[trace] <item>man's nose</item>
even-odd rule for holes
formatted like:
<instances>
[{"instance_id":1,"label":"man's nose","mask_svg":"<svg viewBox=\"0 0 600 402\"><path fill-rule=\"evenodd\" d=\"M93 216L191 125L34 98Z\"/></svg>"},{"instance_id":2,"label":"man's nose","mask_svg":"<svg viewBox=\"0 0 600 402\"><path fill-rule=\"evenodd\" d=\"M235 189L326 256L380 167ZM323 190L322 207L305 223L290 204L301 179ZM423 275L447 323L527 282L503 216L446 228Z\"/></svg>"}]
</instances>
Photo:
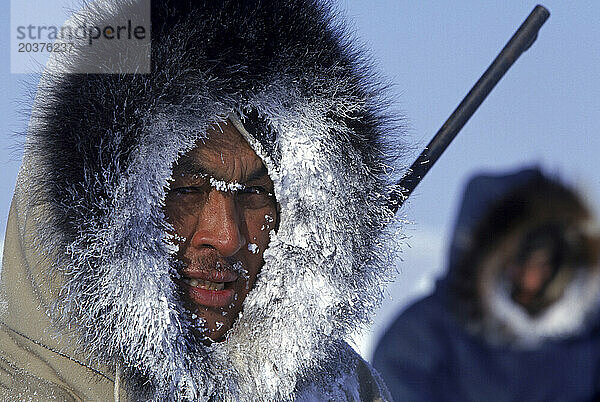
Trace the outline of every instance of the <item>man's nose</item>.
<instances>
[{"instance_id":1,"label":"man's nose","mask_svg":"<svg viewBox=\"0 0 600 402\"><path fill-rule=\"evenodd\" d=\"M223 257L233 256L247 243L242 232L240 218L235 204L235 200L233 194L212 189L209 194L205 204L199 211L195 229L191 239L191 246L196 248L209 247L216 249Z\"/></svg>"}]
</instances>

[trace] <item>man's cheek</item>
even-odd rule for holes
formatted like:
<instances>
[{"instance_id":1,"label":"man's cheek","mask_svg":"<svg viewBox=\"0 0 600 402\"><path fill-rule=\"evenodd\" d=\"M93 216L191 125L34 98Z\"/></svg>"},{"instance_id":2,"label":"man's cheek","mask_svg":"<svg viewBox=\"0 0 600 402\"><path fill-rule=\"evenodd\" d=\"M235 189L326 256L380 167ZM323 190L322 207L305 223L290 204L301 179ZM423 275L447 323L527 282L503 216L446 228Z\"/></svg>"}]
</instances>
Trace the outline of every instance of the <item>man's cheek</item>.
<instances>
[{"instance_id":1,"label":"man's cheek","mask_svg":"<svg viewBox=\"0 0 600 402\"><path fill-rule=\"evenodd\" d=\"M269 232L275 228L275 220L276 216L272 209L262 209L253 216L252 219L248 219L249 243L261 244L261 253L268 246L269 238Z\"/></svg>"}]
</instances>

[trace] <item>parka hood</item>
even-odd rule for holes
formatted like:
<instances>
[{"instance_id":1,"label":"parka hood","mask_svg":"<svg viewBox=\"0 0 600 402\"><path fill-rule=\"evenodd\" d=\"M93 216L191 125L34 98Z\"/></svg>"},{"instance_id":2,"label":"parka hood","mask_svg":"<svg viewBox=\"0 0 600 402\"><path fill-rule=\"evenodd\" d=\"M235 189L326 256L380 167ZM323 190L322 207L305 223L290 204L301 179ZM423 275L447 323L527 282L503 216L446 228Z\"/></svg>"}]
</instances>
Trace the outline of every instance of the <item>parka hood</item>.
<instances>
[{"instance_id":1,"label":"parka hood","mask_svg":"<svg viewBox=\"0 0 600 402\"><path fill-rule=\"evenodd\" d=\"M543 177L539 169L532 167L526 168L504 174L481 174L470 178L464 190L455 223L451 241L447 266L447 277L453 277L459 275L458 271L461 262L469 252L472 252L475 246L478 226L494 206L501 200L513 191Z\"/></svg>"},{"instance_id":2,"label":"parka hood","mask_svg":"<svg viewBox=\"0 0 600 402\"><path fill-rule=\"evenodd\" d=\"M549 338L563 338L581 333L589 323L591 315L596 316L600 298L600 276L598 272L598 251L599 231L594 217L579 195L555 178L545 175L539 168L530 167L503 174L477 175L468 182L464 192L449 253L449 262L446 276L438 282L438 288L461 323L474 333L481 333L489 341L496 343L514 342L520 346L534 346ZM543 233L559 247L562 263L552 283L569 283L555 302L541 310L538 315L531 316L510 297L505 271L528 241L535 233L538 238Z\"/></svg>"},{"instance_id":3,"label":"parka hood","mask_svg":"<svg viewBox=\"0 0 600 402\"><path fill-rule=\"evenodd\" d=\"M39 84L13 206L15 235L23 252L5 257L3 278L11 277L12 265L31 287L40 320L50 323L59 338L51 338L45 328L26 328L11 318L25 309L19 303L21 283L4 281L8 325L34 339L42 339L93 365L122 371L130 399L179 400L290 400L312 392L324 399L358 399L365 390L351 380L362 362L343 340L366 321L381 297L380 287L392 267L390 223L394 216L386 208L389 180L385 172L391 163L384 136L399 136L398 125L386 116L383 86L377 82L365 56L352 46L347 31L333 22L333 13L324 2L304 1L169 1L152 3L152 66L150 74L76 74L63 72L64 58L51 61ZM162 208L174 162L204 136L210 125L232 119L269 170L280 209L279 229L272 232L262 271L226 341L205 347L193 336L193 323L172 281L174 251ZM95 12L110 16L136 2L102 2ZM27 260L24 264L7 264L7 259Z\"/></svg>"}]
</instances>

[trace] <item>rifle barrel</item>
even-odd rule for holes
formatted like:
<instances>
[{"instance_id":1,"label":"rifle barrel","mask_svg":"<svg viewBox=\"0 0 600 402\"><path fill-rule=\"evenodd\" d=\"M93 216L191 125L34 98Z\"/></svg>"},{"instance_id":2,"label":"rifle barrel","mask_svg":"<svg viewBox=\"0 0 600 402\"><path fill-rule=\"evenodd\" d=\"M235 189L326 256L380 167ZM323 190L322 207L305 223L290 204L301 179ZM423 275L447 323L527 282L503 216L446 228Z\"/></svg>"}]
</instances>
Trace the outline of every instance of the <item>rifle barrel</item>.
<instances>
[{"instance_id":1,"label":"rifle barrel","mask_svg":"<svg viewBox=\"0 0 600 402\"><path fill-rule=\"evenodd\" d=\"M397 188L391 194L388 206L395 213L412 192L466 123L508 70L520 56L524 52L534 43L541 27L550 16L549 10L538 4L518 29L481 77L442 126L431 141L412 165L404 176L397 184Z\"/></svg>"}]
</instances>

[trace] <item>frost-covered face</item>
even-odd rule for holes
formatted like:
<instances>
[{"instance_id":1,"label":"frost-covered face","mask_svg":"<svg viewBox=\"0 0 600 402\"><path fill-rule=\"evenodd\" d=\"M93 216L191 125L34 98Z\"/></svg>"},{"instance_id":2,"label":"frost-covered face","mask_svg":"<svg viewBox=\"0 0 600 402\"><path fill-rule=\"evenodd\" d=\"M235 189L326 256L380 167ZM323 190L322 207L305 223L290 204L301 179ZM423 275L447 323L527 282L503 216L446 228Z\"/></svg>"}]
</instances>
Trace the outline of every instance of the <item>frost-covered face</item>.
<instances>
[{"instance_id":1,"label":"frost-covered face","mask_svg":"<svg viewBox=\"0 0 600 402\"><path fill-rule=\"evenodd\" d=\"M168 221L172 224L178 237L179 250L176 257L182 263L179 272L182 277L177 280L193 319L203 324L205 335L214 341L222 340L242 310L243 301L251 289L264 262L263 254L269 242L269 233L277 223L277 206L273 191L273 184L263 163L232 123L228 122L208 131L208 139L198 142L196 147L179 159L175 165L165 208Z\"/></svg>"}]
</instances>

